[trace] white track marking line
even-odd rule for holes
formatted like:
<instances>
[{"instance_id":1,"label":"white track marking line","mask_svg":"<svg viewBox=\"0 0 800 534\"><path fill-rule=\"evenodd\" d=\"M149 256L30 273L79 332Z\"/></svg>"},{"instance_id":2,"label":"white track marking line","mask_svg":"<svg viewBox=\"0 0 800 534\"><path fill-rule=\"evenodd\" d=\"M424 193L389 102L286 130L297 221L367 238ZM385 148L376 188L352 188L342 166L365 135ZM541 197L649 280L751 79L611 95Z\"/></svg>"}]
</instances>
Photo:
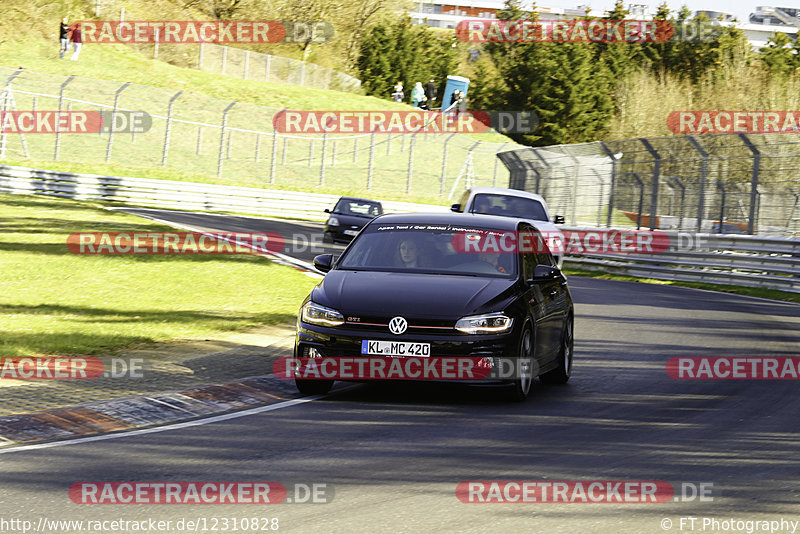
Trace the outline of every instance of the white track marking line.
<instances>
[{"instance_id":1,"label":"white track marking line","mask_svg":"<svg viewBox=\"0 0 800 534\"><path fill-rule=\"evenodd\" d=\"M72 445L97 441L109 440L180 429L228 420L280 409L313 401L326 396L327 395L316 395L255 408L210 417L151 428L137 429L95 436L23 446L7 449L0 449L0 454L12 453Z\"/></svg>"}]
</instances>

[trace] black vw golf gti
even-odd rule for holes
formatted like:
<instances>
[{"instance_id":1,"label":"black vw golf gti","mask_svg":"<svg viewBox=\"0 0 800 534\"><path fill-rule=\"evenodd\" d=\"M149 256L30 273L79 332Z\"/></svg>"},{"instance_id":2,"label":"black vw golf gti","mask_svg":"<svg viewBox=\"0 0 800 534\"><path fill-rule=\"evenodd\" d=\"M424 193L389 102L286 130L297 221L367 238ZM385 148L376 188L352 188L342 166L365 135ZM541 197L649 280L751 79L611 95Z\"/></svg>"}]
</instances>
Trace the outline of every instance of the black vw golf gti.
<instances>
[{"instance_id":1,"label":"black vw golf gti","mask_svg":"<svg viewBox=\"0 0 800 534\"><path fill-rule=\"evenodd\" d=\"M525 400L535 377L550 383L566 383L571 374L573 350L573 305L565 277L558 269L539 232L526 221L487 215L446 213L438 214L388 214L372 220L337 259L328 254L315 257L315 268L327 274L304 301L298 317L294 357L309 362L316 358L341 360L349 357L395 359L418 357L432 364L436 358L468 358L482 362L491 369L501 362L514 362L517 372L498 378L495 374L482 382L505 383L513 400ZM303 393L326 393L334 380L296 377L297 388Z\"/></svg>"}]
</instances>

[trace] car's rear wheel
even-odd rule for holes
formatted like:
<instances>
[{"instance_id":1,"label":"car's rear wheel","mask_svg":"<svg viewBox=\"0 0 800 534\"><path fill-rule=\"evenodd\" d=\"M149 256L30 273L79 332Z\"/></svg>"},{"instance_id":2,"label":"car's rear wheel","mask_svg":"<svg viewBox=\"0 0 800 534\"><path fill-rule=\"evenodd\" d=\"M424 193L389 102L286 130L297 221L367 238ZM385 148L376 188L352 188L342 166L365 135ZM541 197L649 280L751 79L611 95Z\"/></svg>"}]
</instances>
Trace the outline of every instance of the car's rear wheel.
<instances>
[{"instance_id":1,"label":"car's rear wheel","mask_svg":"<svg viewBox=\"0 0 800 534\"><path fill-rule=\"evenodd\" d=\"M562 341L558 359L558 366L554 369L544 374L540 377L543 382L553 384L563 384L567 382L571 375L573 356L573 321L571 317L567 320L562 337Z\"/></svg>"},{"instance_id":2,"label":"car's rear wheel","mask_svg":"<svg viewBox=\"0 0 800 534\"><path fill-rule=\"evenodd\" d=\"M332 380L307 380L295 379L296 386L301 393L312 395L317 394L324 394L329 392L333 385L334 381Z\"/></svg>"},{"instance_id":3,"label":"car's rear wheel","mask_svg":"<svg viewBox=\"0 0 800 534\"><path fill-rule=\"evenodd\" d=\"M515 401L524 401L529 395L534 377L533 346L532 339L532 334L530 326L526 324L520 338L518 353L517 370L518 375L514 381L510 393L510 398Z\"/></svg>"}]
</instances>

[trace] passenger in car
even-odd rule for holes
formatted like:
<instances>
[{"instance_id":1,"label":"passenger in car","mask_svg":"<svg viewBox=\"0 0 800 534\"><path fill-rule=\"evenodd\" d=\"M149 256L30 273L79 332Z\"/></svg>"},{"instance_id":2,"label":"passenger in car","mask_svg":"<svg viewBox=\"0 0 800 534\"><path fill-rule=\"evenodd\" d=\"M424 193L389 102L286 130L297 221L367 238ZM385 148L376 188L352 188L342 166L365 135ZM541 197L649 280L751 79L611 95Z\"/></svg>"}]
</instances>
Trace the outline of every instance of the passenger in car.
<instances>
[{"instance_id":1,"label":"passenger in car","mask_svg":"<svg viewBox=\"0 0 800 534\"><path fill-rule=\"evenodd\" d=\"M420 253L419 246L413 239L408 238L402 240L399 245L398 250L399 266L410 268L419 267Z\"/></svg>"}]
</instances>

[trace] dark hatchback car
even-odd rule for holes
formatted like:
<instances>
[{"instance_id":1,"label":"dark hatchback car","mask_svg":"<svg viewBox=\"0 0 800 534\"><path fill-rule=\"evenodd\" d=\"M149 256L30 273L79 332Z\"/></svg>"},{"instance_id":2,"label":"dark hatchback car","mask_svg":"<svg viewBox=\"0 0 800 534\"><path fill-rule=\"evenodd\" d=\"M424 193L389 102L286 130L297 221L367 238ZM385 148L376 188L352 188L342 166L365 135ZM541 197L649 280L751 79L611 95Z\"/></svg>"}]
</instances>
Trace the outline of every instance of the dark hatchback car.
<instances>
[{"instance_id":1,"label":"dark hatchback car","mask_svg":"<svg viewBox=\"0 0 800 534\"><path fill-rule=\"evenodd\" d=\"M324 210L331 215L325 224L324 237L325 242L335 242L339 241L348 242L372 219L383 214L383 209L381 203L377 201L350 197L341 197L332 210Z\"/></svg>"},{"instance_id":2,"label":"dark hatchback car","mask_svg":"<svg viewBox=\"0 0 800 534\"><path fill-rule=\"evenodd\" d=\"M524 372L491 383L504 383L513 400L525 400L535 376L548 383L565 383L570 378L573 352L573 305L566 279L545 247L538 252L514 250L503 254L466 252L454 246L464 236L540 234L526 221L502 217L470 214L413 214L384 215L370 222L337 260L330 253L315 257L314 265L327 274L304 301L298 317L295 345L295 358L361 357L382 358L398 356L379 349L379 355L366 347L381 345L404 348L405 352L430 358L457 357L478 358L492 366L498 357L516 363ZM331 388L334 380L296 379L297 388L304 393L325 393ZM398 317L404 328L396 329Z\"/></svg>"}]
</instances>

